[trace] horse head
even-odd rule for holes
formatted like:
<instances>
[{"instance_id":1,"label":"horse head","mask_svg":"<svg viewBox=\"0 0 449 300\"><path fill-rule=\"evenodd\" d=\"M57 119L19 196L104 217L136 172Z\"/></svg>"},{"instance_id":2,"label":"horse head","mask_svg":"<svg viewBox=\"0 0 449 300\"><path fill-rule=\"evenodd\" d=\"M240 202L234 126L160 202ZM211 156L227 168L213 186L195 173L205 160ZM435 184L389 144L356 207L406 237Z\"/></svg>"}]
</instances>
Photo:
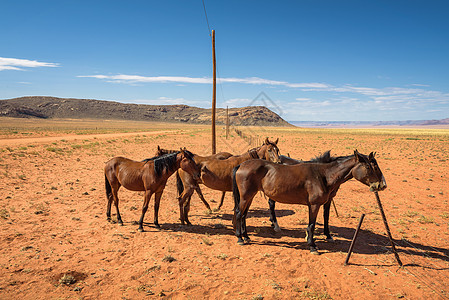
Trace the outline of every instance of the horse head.
<instances>
[{"instance_id":1,"label":"horse head","mask_svg":"<svg viewBox=\"0 0 449 300\"><path fill-rule=\"evenodd\" d=\"M375 153L371 152L368 156L362 154L355 150L354 155L356 160L356 164L352 172L354 178L370 187L370 191L381 191L386 189L387 185L384 177L379 167L375 158Z\"/></svg>"},{"instance_id":2,"label":"horse head","mask_svg":"<svg viewBox=\"0 0 449 300\"><path fill-rule=\"evenodd\" d=\"M279 139L277 139L273 142L269 141L268 137L267 137L263 144L259 149L257 152L259 157L268 161L270 161L276 163L281 163L280 154L280 152L277 146Z\"/></svg>"},{"instance_id":3,"label":"horse head","mask_svg":"<svg viewBox=\"0 0 449 300\"><path fill-rule=\"evenodd\" d=\"M163 153L163 148L162 150L158 144L157 148L157 152L156 150L155 156L160 156L166 153Z\"/></svg>"},{"instance_id":4,"label":"horse head","mask_svg":"<svg viewBox=\"0 0 449 300\"><path fill-rule=\"evenodd\" d=\"M180 168L188 173L193 176L196 180L200 179L201 171L199 167L194 160L193 156L195 156L193 154L184 147L183 149L181 148L179 153L181 160L180 164Z\"/></svg>"}]
</instances>

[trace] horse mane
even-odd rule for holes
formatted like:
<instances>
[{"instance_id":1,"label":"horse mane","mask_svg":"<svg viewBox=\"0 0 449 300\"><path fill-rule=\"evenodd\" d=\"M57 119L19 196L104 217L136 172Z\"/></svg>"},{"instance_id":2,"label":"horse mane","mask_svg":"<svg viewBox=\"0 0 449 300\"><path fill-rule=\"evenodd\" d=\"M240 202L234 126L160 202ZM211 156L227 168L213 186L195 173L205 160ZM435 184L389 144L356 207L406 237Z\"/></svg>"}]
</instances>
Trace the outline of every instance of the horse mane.
<instances>
[{"instance_id":1,"label":"horse mane","mask_svg":"<svg viewBox=\"0 0 449 300\"><path fill-rule=\"evenodd\" d=\"M148 158L141 161L141 162L145 162L146 163L150 161L152 161L162 156L153 156L155 157Z\"/></svg>"},{"instance_id":2,"label":"horse mane","mask_svg":"<svg viewBox=\"0 0 449 300\"><path fill-rule=\"evenodd\" d=\"M310 160L310 162L328 163L334 161L335 159L335 157L333 157L330 155L330 151L332 150L328 150L323 153Z\"/></svg>"},{"instance_id":3,"label":"horse mane","mask_svg":"<svg viewBox=\"0 0 449 300\"><path fill-rule=\"evenodd\" d=\"M159 153L161 153L160 156L167 154L176 153L180 151L178 150L172 150L159 148Z\"/></svg>"},{"instance_id":4,"label":"horse mane","mask_svg":"<svg viewBox=\"0 0 449 300\"><path fill-rule=\"evenodd\" d=\"M260 151L260 148L264 145L256 147L255 147L248 150L247 152L251 152L256 151L256 153L259 149Z\"/></svg>"},{"instance_id":5,"label":"horse mane","mask_svg":"<svg viewBox=\"0 0 449 300\"><path fill-rule=\"evenodd\" d=\"M255 148L248 150L248 152L251 158L256 159L258 159L259 158L256 148Z\"/></svg>"},{"instance_id":6,"label":"horse mane","mask_svg":"<svg viewBox=\"0 0 449 300\"><path fill-rule=\"evenodd\" d=\"M173 171L175 170L176 162L176 158L179 151L174 153L165 154L161 156L153 158L154 162L154 170L157 176L160 176L164 170Z\"/></svg>"},{"instance_id":7,"label":"horse mane","mask_svg":"<svg viewBox=\"0 0 449 300\"><path fill-rule=\"evenodd\" d=\"M176 170L176 163L177 159L176 158L180 151L176 152L162 155L153 159L154 161L154 170L157 176L159 176L162 174L163 170L168 170L166 171L172 172ZM187 150L183 150L184 153L186 157L192 160L193 160L193 158L194 154Z\"/></svg>"},{"instance_id":8,"label":"horse mane","mask_svg":"<svg viewBox=\"0 0 449 300\"><path fill-rule=\"evenodd\" d=\"M345 156L331 156L330 151L332 150L330 150L325 151L325 152L310 160L309 162L326 163L330 163L339 160L344 160L354 156L353 155Z\"/></svg>"}]
</instances>

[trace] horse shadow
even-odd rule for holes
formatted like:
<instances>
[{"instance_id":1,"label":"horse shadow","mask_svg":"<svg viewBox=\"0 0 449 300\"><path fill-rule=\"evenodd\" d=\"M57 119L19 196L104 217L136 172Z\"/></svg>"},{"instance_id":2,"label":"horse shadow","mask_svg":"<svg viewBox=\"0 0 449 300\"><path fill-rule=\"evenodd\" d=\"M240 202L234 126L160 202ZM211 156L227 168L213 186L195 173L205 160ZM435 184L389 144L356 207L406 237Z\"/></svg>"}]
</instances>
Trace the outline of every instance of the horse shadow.
<instances>
[{"instance_id":1,"label":"horse shadow","mask_svg":"<svg viewBox=\"0 0 449 300\"><path fill-rule=\"evenodd\" d=\"M250 237L260 237L259 241L252 240L250 244L266 245L270 246L303 250L308 250L309 248L305 240L306 236L306 225L300 225L296 228L282 228L282 232L275 232L273 228L268 224L263 226L247 226ZM196 234L213 235L234 236L235 232L232 223L233 214L227 213L220 213L201 216L202 224L182 225L179 223L163 223L161 229L156 229L152 223L145 223L146 227L149 231L158 230L170 232L184 232ZM316 242L319 249L325 252L340 252L347 253L353 238L356 229L343 226L330 226L330 231L334 238L335 242L328 242L322 234L323 231L322 224L317 223L315 231ZM378 234L370 230L360 229L358 236L353 249L353 254L377 255L378 254L392 254L391 245L387 236L382 234ZM403 254L412 257L419 257L436 259L445 262L449 262L449 249L421 244L404 239L394 239L397 251L399 255ZM256 209L248 212L248 217L265 218L269 219L269 211ZM403 266L417 266L430 269L439 270L448 270L448 267L440 267L428 265L420 265L417 263L410 263ZM280 210L275 212L278 217L293 215L295 212L291 210ZM287 240L286 241L285 237L293 238Z\"/></svg>"},{"instance_id":2,"label":"horse shadow","mask_svg":"<svg viewBox=\"0 0 449 300\"><path fill-rule=\"evenodd\" d=\"M248 213L248 218L265 218L268 220L270 216L270 211L267 209L251 209ZM233 214L227 213L223 213L220 211L218 211L213 214L211 214L207 216L201 216L202 219L217 219L219 218L223 220L232 221L233 217ZM283 217L293 215L296 213L292 210L286 209L277 209L276 212L276 216L279 217Z\"/></svg>"}]
</instances>

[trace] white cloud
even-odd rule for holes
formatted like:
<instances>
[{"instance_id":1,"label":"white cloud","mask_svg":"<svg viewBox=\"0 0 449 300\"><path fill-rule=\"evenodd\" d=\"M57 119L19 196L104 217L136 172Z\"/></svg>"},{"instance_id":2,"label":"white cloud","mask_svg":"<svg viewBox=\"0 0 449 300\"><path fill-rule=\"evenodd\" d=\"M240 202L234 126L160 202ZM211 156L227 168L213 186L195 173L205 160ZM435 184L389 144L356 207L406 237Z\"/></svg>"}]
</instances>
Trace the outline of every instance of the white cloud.
<instances>
[{"instance_id":1,"label":"white cloud","mask_svg":"<svg viewBox=\"0 0 449 300\"><path fill-rule=\"evenodd\" d=\"M253 100L246 98L234 98L224 101L224 105L226 106L233 107L242 107L250 105L250 104Z\"/></svg>"},{"instance_id":2,"label":"white cloud","mask_svg":"<svg viewBox=\"0 0 449 300\"><path fill-rule=\"evenodd\" d=\"M134 75L114 75L110 76L104 75L87 75L85 76L76 76L82 78L93 78L109 80L111 81L125 83L154 83L158 82L163 83L171 82L182 83L198 83L203 84L208 83L212 83L212 78L199 78L176 76L161 76L149 77Z\"/></svg>"},{"instance_id":3,"label":"white cloud","mask_svg":"<svg viewBox=\"0 0 449 300\"><path fill-rule=\"evenodd\" d=\"M0 71L5 70L23 70L23 68L49 67L57 67L60 65L56 63L39 62L39 61L23 59L9 58L0 57Z\"/></svg>"},{"instance_id":4,"label":"white cloud","mask_svg":"<svg viewBox=\"0 0 449 300\"><path fill-rule=\"evenodd\" d=\"M159 98L153 99L138 99L128 100L124 102L139 104L156 105L181 105L181 104L185 105L201 107L206 107L211 105L209 100L191 100L183 98L157 97Z\"/></svg>"},{"instance_id":5,"label":"white cloud","mask_svg":"<svg viewBox=\"0 0 449 300\"><path fill-rule=\"evenodd\" d=\"M293 120L305 115L309 118L315 116L321 119L329 118L350 119L356 118L361 119L394 119L399 117L412 119L411 115L426 111L429 104L434 109L446 109L449 105L449 93L432 90L424 85L412 84L402 87L376 87L358 86L347 84L336 86L325 83L296 83L253 77L240 78L236 77L218 78L218 84L233 83L249 85L264 85L264 87L281 87L285 90L300 92L293 100L276 100L276 107L282 107L281 116ZM166 76L155 76L151 77L132 75L88 75L80 77L94 78L116 83L134 84L151 83L200 84L212 84L212 78L208 77ZM164 104L159 102L163 101L167 104L178 104L183 103L203 107L210 107L210 101L190 101L183 99L159 99L145 103ZM232 107L240 107L254 104L254 100L242 97L222 101L221 105ZM338 111L338 117L334 116Z\"/></svg>"},{"instance_id":6,"label":"white cloud","mask_svg":"<svg viewBox=\"0 0 449 300\"><path fill-rule=\"evenodd\" d=\"M208 77L196 77L174 76L154 76L150 77L146 76L130 75L84 75L76 77L83 78L93 78L106 80L114 82L125 83L167 83L171 82L178 83L212 84L212 78ZM321 83L288 83L290 82L272 80L255 77L243 78L234 78L218 78L218 81L222 83L236 83L256 85L262 85L283 86L293 88L329 88L328 85Z\"/></svg>"}]
</instances>

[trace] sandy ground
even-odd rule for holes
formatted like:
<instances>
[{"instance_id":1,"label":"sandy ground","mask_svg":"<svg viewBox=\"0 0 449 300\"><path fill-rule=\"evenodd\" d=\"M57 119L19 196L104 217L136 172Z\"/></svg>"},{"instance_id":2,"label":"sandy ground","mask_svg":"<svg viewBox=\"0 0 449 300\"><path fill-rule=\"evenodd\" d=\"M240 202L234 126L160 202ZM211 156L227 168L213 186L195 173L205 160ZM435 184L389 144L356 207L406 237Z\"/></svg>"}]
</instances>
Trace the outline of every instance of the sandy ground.
<instances>
[{"instance_id":1,"label":"sandy ground","mask_svg":"<svg viewBox=\"0 0 449 300\"><path fill-rule=\"evenodd\" d=\"M283 232L275 233L268 222L268 203L261 194L254 199L247 222L252 244L239 247L232 228L233 201L229 193L220 212L208 213L196 195L192 198L191 218L193 226L180 226L174 177L170 178L162 198L159 220L163 228L157 229L152 225L153 213L151 204L146 216L145 233L138 232L136 222L140 216L143 194L122 189L119 194L124 226L107 222L103 167L108 158L120 155L137 160L152 157L158 144L166 148L187 147L190 151L204 155L210 151L208 128L184 127L182 131L169 129L143 133L76 135L71 134L21 138L0 136L0 299L299 299L449 299L449 208L448 204L449 186L449 131L402 131L324 130L252 128L249 133L280 139L279 146L282 153L297 158L309 159L329 149L336 155L349 155L356 149L365 154L376 150L378 162L388 183L388 189L379 193L404 267L397 267L374 196L367 187L354 180L344 184L334 199L339 215L331 208L331 229L335 243L326 242L319 224L316 237L321 256L311 255L305 242L305 229L307 222L307 208L302 206L277 205L277 216ZM227 140L219 133L217 150L239 154L254 146L235 136ZM361 213L367 214L348 266L343 265ZM203 193L213 207L217 207L220 193L203 187ZM322 224L321 212L317 221Z\"/></svg>"}]
</instances>

